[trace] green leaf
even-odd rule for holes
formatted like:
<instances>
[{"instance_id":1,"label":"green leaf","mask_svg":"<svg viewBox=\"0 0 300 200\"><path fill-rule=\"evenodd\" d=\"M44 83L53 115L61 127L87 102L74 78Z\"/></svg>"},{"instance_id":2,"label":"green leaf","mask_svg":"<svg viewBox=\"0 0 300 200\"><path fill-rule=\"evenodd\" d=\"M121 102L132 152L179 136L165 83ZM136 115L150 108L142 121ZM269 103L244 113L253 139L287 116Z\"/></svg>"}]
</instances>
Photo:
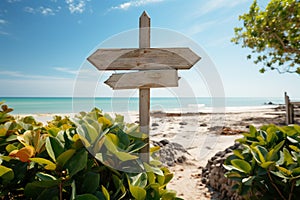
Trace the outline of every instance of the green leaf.
<instances>
[{"instance_id":1,"label":"green leaf","mask_svg":"<svg viewBox=\"0 0 300 200\"><path fill-rule=\"evenodd\" d=\"M138 200L144 200L146 197L146 190L140 187L136 186L129 185L130 192L135 199Z\"/></svg>"},{"instance_id":2,"label":"green leaf","mask_svg":"<svg viewBox=\"0 0 300 200\"><path fill-rule=\"evenodd\" d=\"M56 137L58 133L60 130L60 129L56 127L52 127L47 130L47 131L51 136Z\"/></svg>"},{"instance_id":3,"label":"green leaf","mask_svg":"<svg viewBox=\"0 0 300 200\"><path fill-rule=\"evenodd\" d=\"M65 168L68 169L69 173L71 177L77 173L85 168L87 164L88 154L86 150L84 149L80 149L82 150L77 151L73 157L65 164Z\"/></svg>"},{"instance_id":4,"label":"green leaf","mask_svg":"<svg viewBox=\"0 0 300 200\"><path fill-rule=\"evenodd\" d=\"M49 174L43 173L44 172L39 172L35 175L39 178L40 178L41 181L46 181L57 180L55 177Z\"/></svg>"},{"instance_id":5,"label":"green leaf","mask_svg":"<svg viewBox=\"0 0 300 200\"><path fill-rule=\"evenodd\" d=\"M58 187L58 186L61 182L61 180L57 179L56 180L52 180L38 181L31 182L26 185L25 190L31 188L29 189L36 188L34 189L41 188L47 188Z\"/></svg>"},{"instance_id":6,"label":"green leaf","mask_svg":"<svg viewBox=\"0 0 300 200\"><path fill-rule=\"evenodd\" d=\"M241 175L243 174L234 171L230 171L225 173L225 177L230 178L240 178L238 179L245 177Z\"/></svg>"},{"instance_id":7,"label":"green leaf","mask_svg":"<svg viewBox=\"0 0 300 200\"><path fill-rule=\"evenodd\" d=\"M90 144L93 144L96 140L100 133L91 125L86 121L85 120L81 120L79 125L78 126L77 130L80 135L84 137L88 140Z\"/></svg>"},{"instance_id":8,"label":"green leaf","mask_svg":"<svg viewBox=\"0 0 300 200\"><path fill-rule=\"evenodd\" d=\"M283 146L285 142L285 140L282 141L275 146L274 149L274 153L276 153L280 151Z\"/></svg>"},{"instance_id":9,"label":"green leaf","mask_svg":"<svg viewBox=\"0 0 300 200\"><path fill-rule=\"evenodd\" d=\"M0 165L0 177L4 182L8 182L12 180L13 178L14 180L14 173L12 169L4 166Z\"/></svg>"},{"instance_id":10,"label":"green leaf","mask_svg":"<svg viewBox=\"0 0 300 200\"><path fill-rule=\"evenodd\" d=\"M237 150L233 150L234 155L241 159L245 159L242 153L241 154L241 150L235 149Z\"/></svg>"},{"instance_id":11,"label":"green leaf","mask_svg":"<svg viewBox=\"0 0 300 200\"><path fill-rule=\"evenodd\" d=\"M296 152L299 153L300 151L300 150L297 146L291 145L289 145L289 149L290 148Z\"/></svg>"},{"instance_id":12,"label":"green leaf","mask_svg":"<svg viewBox=\"0 0 300 200\"><path fill-rule=\"evenodd\" d=\"M48 155L53 159L51 160L56 161L56 159L64 150L64 148L62 144L57 138L51 137L47 137L46 142L46 149L48 153Z\"/></svg>"},{"instance_id":13,"label":"green leaf","mask_svg":"<svg viewBox=\"0 0 300 200\"><path fill-rule=\"evenodd\" d=\"M298 144L299 142L299 141L289 136L287 136L287 138L290 142L294 144Z\"/></svg>"},{"instance_id":14,"label":"green leaf","mask_svg":"<svg viewBox=\"0 0 300 200\"><path fill-rule=\"evenodd\" d=\"M268 169L270 166L275 164L275 162L273 161L268 161L263 163L260 165L260 166L265 169Z\"/></svg>"},{"instance_id":15,"label":"green leaf","mask_svg":"<svg viewBox=\"0 0 300 200\"><path fill-rule=\"evenodd\" d=\"M80 182L81 192L84 193L92 193L96 192L97 189L99 185L100 181L100 175L99 173L91 172L91 171L84 174L84 178L82 182Z\"/></svg>"},{"instance_id":16,"label":"green leaf","mask_svg":"<svg viewBox=\"0 0 300 200\"><path fill-rule=\"evenodd\" d=\"M276 166L277 169L285 174L285 175L290 176L292 173L292 171L285 168L284 167Z\"/></svg>"},{"instance_id":17,"label":"green leaf","mask_svg":"<svg viewBox=\"0 0 300 200\"><path fill-rule=\"evenodd\" d=\"M242 179L242 183L247 186L251 186L253 181L255 178L255 176L250 176Z\"/></svg>"},{"instance_id":18,"label":"green leaf","mask_svg":"<svg viewBox=\"0 0 300 200\"><path fill-rule=\"evenodd\" d=\"M157 181L162 187L164 185L165 181L165 176L161 176L157 175Z\"/></svg>"},{"instance_id":19,"label":"green leaf","mask_svg":"<svg viewBox=\"0 0 300 200\"><path fill-rule=\"evenodd\" d=\"M256 137L257 130L256 129L254 126L250 125L249 130L249 135L250 133L251 137L255 138L253 137Z\"/></svg>"},{"instance_id":20,"label":"green leaf","mask_svg":"<svg viewBox=\"0 0 300 200\"><path fill-rule=\"evenodd\" d=\"M176 196L176 192L174 191L166 191L162 196L162 198L160 199L165 200L174 200Z\"/></svg>"},{"instance_id":21,"label":"green leaf","mask_svg":"<svg viewBox=\"0 0 300 200\"><path fill-rule=\"evenodd\" d=\"M289 152L285 147L283 150L284 158L284 160L287 165L287 166L293 164L294 162L294 161L291 154Z\"/></svg>"},{"instance_id":22,"label":"green leaf","mask_svg":"<svg viewBox=\"0 0 300 200\"><path fill-rule=\"evenodd\" d=\"M151 166L144 162L144 164L143 162L146 172L152 172L160 176L164 176L164 175L163 171L159 168L157 167Z\"/></svg>"},{"instance_id":23,"label":"green leaf","mask_svg":"<svg viewBox=\"0 0 300 200\"><path fill-rule=\"evenodd\" d=\"M68 150L64 152L59 155L56 161L57 166L61 167L65 167L64 166L75 153L77 151L74 149L68 149Z\"/></svg>"},{"instance_id":24,"label":"green leaf","mask_svg":"<svg viewBox=\"0 0 300 200\"><path fill-rule=\"evenodd\" d=\"M95 196L91 194L84 194L80 195L77 195L75 199L76 200L97 200L99 199Z\"/></svg>"},{"instance_id":25,"label":"green leaf","mask_svg":"<svg viewBox=\"0 0 300 200\"><path fill-rule=\"evenodd\" d=\"M292 174L295 176L300 175L300 167L299 167L292 169Z\"/></svg>"},{"instance_id":26,"label":"green leaf","mask_svg":"<svg viewBox=\"0 0 300 200\"><path fill-rule=\"evenodd\" d=\"M102 185L101 187L102 191L103 194L106 200L110 200L110 195L107 189Z\"/></svg>"},{"instance_id":27,"label":"green leaf","mask_svg":"<svg viewBox=\"0 0 300 200\"><path fill-rule=\"evenodd\" d=\"M29 158L30 161L37 163L41 165L46 165L45 168L45 169L53 171L56 169L56 165L52 162L44 158L40 158L37 157L33 158Z\"/></svg>"},{"instance_id":28,"label":"green leaf","mask_svg":"<svg viewBox=\"0 0 300 200\"><path fill-rule=\"evenodd\" d=\"M127 175L131 185L136 186L142 187L142 188L146 187L147 183L147 173L145 172L136 174L128 173Z\"/></svg>"},{"instance_id":29,"label":"green leaf","mask_svg":"<svg viewBox=\"0 0 300 200\"><path fill-rule=\"evenodd\" d=\"M258 145L255 147L255 149L258 155L260 160L262 163L266 162L266 158L268 153L267 149L262 146Z\"/></svg>"},{"instance_id":30,"label":"green leaf","mask_svg":"<svg viewBox=\"0 0 300 200\"><path fill-rule=\"evenodd\" d=\"M18 149L15 145L11 144L8 144L5 148L5 150L9 153L13 151L14 150L18 150Z\"/></svg>"},{"instance_id":31,"label":"green leaf","mask_svg":"<svg viewBox=\"0 0 300 200\"><path fill-rule=\"evenodd\" d=\"M122 161L126 161L138 159L139 157L126 152L121 151L117 150L116 146L115 146L110 137L107 137L105 134L105 139L104 144L108 150L114 154Z\"/></svg>"},{"instance_id":32,"label":"green leaf","mask_svg":"<svg viewBox=\"0 0 300 200\"><path fill-rule=\"evenodd\" d=\"M147 176L149 185L155 183L156 176L155 176L153 172L147 172Z\"/></svg>"},{"instance_id":33,"label":"green leaf","mask_svg":"<svg viewBox=\"0 0 300 200\"><path fill-rule=\"evenodd\" d=\"M243 160L239 159L235 159L231 160L232 165L238 169L240 169L238 170L247 174L250 174L252 169L250 164L247 162Z\"/></svg>"}]
</instances>

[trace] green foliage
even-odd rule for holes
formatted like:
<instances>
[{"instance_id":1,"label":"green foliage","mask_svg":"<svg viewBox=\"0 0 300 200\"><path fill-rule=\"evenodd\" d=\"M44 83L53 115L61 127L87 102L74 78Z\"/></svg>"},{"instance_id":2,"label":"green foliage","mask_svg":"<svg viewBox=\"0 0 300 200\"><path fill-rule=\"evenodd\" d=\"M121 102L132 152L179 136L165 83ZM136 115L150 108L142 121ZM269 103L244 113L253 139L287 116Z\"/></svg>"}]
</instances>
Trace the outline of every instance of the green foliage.
<instances>
[{"instance_id":1,"label":"green foliage","mask_svg":"<svg viewBox=\"0 0 300 200\"><path fill-rule=\"evenodd\" d=\"M99 109L94 109L88 113L81 113L72 120L66 117L55 116L53 120L44 125L42 123L36 122L34 118L29 116L17 119L8 114L11 110L5 104L0 111L0 199L7 199L85 199L101 199L105 200L124 199L178 199L175 192L165 188L174 175L157 160L151 160L150 164L142 163L138 157L139 150L145 146L145 135L139 132L139 127L135 124L126 124L122 116L118 115L114 118L102 113ZM135 164L138 171L134 173L126 171L129 161ZM158 150L154 147L151 151ZM121 168L113 168L117 165ZM96 155L97 159L92 155Z\"/></svg>"},{"instance_id":2,"label":"green foliage","mask_svg":"<svg viewBox=\"0 0 300 200\"><path fill-rule=\"evenodd\" d=\"M300 25L300 0L270 0L265 9L260 8L256 0L254 1L250 8L249 12L240 16L239 19L243 21L243 27L235 28L235 36L231 41L237 44L241 43L243 48L246 47L251 49L253 56L249 55L246 57L250 60L254 56L254 64L262 63L263 67L259 70L262 74L267 70L276 70L281 73L286 72L300 74L300 66L299 68L300 60L300 33L299 29Z\"/></svg>"},{"instance_id":3,"label":"green foliage","mask_svg":"<svg viewBox=\"0 0 300 200\"><path fill-rule=\"evenodd\" d=\"M244 138L236 140L242 144L242 148L234 151L232 155L228 157L223 166L229 171L224 175L228 178L236 181L238 183L234 187L239 193L248 199L257 199L263 197L263 199L273 199L274 196L278 196L281 199L297 199L297 196L300 195L300 126L296 125L291 126L279 127L272 125L266 125L257 130L251 125L249 133L244 133Z\"/></svg>"}]
</instances>

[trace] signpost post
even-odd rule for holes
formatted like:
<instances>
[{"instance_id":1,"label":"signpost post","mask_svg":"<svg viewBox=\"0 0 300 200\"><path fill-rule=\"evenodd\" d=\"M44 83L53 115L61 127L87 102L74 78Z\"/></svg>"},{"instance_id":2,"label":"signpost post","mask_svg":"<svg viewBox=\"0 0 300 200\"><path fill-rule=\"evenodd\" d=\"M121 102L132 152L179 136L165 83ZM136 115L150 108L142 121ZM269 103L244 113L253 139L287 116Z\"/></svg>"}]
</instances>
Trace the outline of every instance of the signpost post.
<instances>
[{"instance_id":1,"label":"signpost post","mask_svg":"<svg viewBox=\"0 0 300 200\"><path fill-rule=\"evenodd\" d=\"M150 48L150 18L146 12L144 11L139 19L139 48L115 49L99 49L86 59L91 63L99 70L141 70L137 72L121 73L112 74L105 83L114 89L139 89L139 117L140 131L148 135L146 140L147 144L141 151L141 158L143 162L149 162L149 133L150 111L150 88L165 87L178 87L178 79L179 81L177 70L180 69L189 69L200 60L200 57L188 48Z\"/></svg>"}]
</instances>

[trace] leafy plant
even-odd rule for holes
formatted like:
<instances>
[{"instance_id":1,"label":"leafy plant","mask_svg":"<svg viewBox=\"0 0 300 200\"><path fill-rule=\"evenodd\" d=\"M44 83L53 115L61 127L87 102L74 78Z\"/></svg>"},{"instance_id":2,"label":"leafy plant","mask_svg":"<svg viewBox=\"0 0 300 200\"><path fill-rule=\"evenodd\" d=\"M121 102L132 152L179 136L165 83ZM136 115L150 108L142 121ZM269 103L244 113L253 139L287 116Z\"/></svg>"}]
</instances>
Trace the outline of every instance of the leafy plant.
<instances>
[{"instance_id":1,"label":"leafy plant","mask_svg":"<svg viewBox=\"0 0 300 200\"><path fill-rule=\"evenodd\" d=\"M273 125L266 125L257 130L251 125L249 133L244 133L244 138L236 140L242 144L242 149L234 150L233 154L226 159L224 166L228 171L225 175L226 177L236 181L237 184L232 188L236 190L247 199L257 199L263 197L263 199L274 199L275 196L281 199L296 199L299 194L300 196L300 126L296 125L280 127Z\"/></svg>"},{"instance_id":2,"label":"leafy plant","mask_svg":"<svg viewBox=\"0 0 300 200\"><path fill-rule=\"evenodd\" d=\"M300 45L299 41L300 35L299 29L300 21L300 17L299 12L300 8L300 4L299 0L269 0L266 6L259 6L258 1L254 0L248 12L238 17L241 20L243 25L234 29L235 33L235 37L231 40L236 44L241 44L242 47L251 49L251 53L246 57L249 59L253 59L255 64L261 64L260 72L263 73L268 70L276 70L280 73L294 73L300 75L300 66L299 68L300 60Z\"/></svg>"},{"instance_id":3,"label":"leafy plant","mask_svg":"<svg viewBox=\"0 0 300 200\"><path fill-rule=\"evenodd\" d=\"M167 168L163 167L159 161L153 158L149 164L140 162L137 152L145 145L145 135L139 132L139 127L135 124L126 124L121 114L113 118L105 114L96 108L87 113L82 112L72 120L66 117L55 116L53 120L44 125L38 122L31 116L16 119L8 114L11 110L2 105L2 112L0 109L0 199L7 199L22 198L33 199L101 199L105 200L114 199L176 199L176 192L165 189L167 185L174 175ZM138 171L123 170L132 166L132 162ZM152 148L152 152L158 148ZM112 168L117 165L120 168Z\"/></svg>"}]
</instances>

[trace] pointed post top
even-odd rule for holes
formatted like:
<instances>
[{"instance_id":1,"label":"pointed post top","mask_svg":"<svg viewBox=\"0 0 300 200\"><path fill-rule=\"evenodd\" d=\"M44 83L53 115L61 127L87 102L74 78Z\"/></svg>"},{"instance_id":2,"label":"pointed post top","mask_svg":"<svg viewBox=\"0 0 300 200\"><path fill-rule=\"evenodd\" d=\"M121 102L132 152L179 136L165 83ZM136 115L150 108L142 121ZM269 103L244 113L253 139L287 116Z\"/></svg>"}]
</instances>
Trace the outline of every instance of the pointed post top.
<instances>
[{"instance_id":1,"label":"pointed post top","mask_svg":"<svg viewBox=\"0 0 300 200\"><path fill-rule=\"evenodd\" d=\"M146 11L144 11L140 17L139 20L139 29L140 27L139 36L139 47L142 48L150 48L150 18Z\"/></svg>"},{"instance_id":2,"label":"pointed post top","mask_svg":"<svg viewBox=\"0 0 300 200\"><path fill-rule=\"evenodd\" d=\"M150 19L150 18L147 12L145 11L144 10L140 17L140 20L142 18L146 18Z\"/></svg>"}]
</instances>

